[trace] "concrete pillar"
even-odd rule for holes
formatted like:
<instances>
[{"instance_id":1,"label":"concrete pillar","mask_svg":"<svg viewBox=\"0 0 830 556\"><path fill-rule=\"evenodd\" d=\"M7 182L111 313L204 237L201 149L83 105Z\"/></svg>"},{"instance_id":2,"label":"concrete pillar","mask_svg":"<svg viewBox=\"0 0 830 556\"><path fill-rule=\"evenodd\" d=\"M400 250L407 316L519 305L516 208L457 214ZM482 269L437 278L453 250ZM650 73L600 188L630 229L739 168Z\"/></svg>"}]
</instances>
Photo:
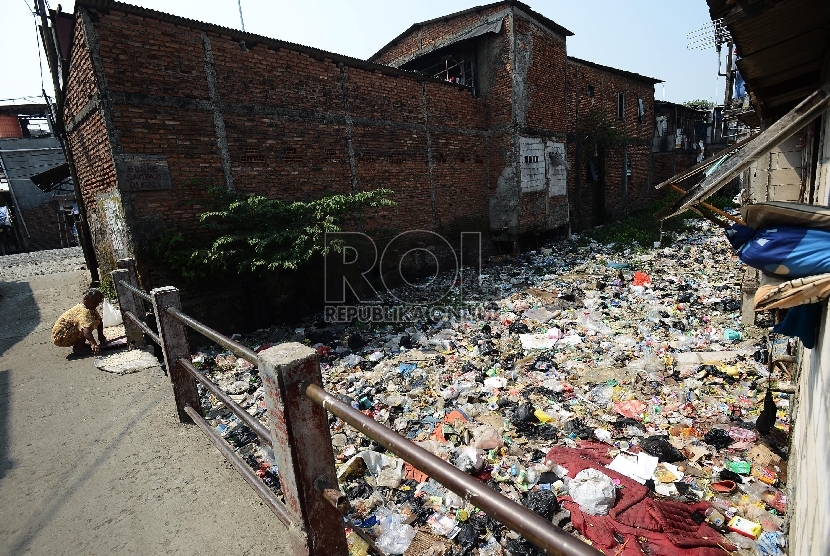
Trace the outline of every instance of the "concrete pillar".
<instances>
[{"instance_id":1,"label":"concrete pillar","mask_svg":"<svg viewBox=\"0 0 830 556\"><path fill-rule=\"evenodd\" d=\"M759 287L759 271L751 268L747 268L741 287L742 298L741 313L741 323L745 326L753 326L755 323L754 297Z\"/></svg>"},{"instance_id":2,"label":"concrete pillar","mask_svg":"<svg viewBox=\"0 0 830 556\"><path fill-rule=\"evenodd\" d=\"M138 283L134 260L130 259L122 259L117 262L118 270L114 270L111 274L122 314L128 311L143 321L146 313L143 300L136 294L123 287L122 282L138 288ZM128 344L132 348L140 348L145 346L143 331L129 319L124 316L123 321Z\"/></svg>"},{"instance_id":3,"label":"concrete pillar","mask_svg":"<svg viewBox=\"0 0 830 556\"><path fill-rule=\"evenodd\" d=\"M195 378L177 361L182 358L190 361L190 350L186 334L186 327L180 320L167 312L167 308L181 309L179 293L177 288L168 286L153 289L150 293L153 299L153 307L160 337L162 341L162 348L166 366L173 386L175 400L180 422L193 422L184 410L184 406L190 406L201 415L201 406Z\"/></svg>"},{"instance_id":4,"label":"concrete pillar","mask_svg":"<svg viewBox=\"0 0 830 556\"><path fill-rule=\"evenodd\" d=\"M301 387L305 383L323 386L317 351L298 343L285 343L260 352L260 373L263 380L273 447L286 507L303 529L306 536L307 547L295 547L294 554L306 554L310 556L344 556L348 554L342 516L315 487L315 483L337 485L327 411L303 395Z\"/></svg>"}]
</instances>

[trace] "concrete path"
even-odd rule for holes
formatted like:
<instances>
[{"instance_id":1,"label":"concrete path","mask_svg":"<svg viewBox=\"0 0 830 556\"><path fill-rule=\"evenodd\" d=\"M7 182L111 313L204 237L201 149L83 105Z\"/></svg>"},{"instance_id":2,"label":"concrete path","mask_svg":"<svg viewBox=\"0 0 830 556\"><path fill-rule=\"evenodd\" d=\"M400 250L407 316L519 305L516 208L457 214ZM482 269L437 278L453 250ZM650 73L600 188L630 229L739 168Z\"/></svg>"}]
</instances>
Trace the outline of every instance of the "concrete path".
<instances>
[{"instance_id":1,"label":"concrete path","mask_svg":"<svg viewBox=\"0 0 830 556\"><path fill-rule=\"evenodd\" d=\"M83 270L26 277L16 281L0 281L0 554L91 554L287 554L286 529L194 425L182 425L177 421L170 382L159 370L120 376L96 370L90 358L67 360L68 349L57 348L50 343L50 328L59 315L79 300L88 276Z\"/></svg>"}]
</instances>

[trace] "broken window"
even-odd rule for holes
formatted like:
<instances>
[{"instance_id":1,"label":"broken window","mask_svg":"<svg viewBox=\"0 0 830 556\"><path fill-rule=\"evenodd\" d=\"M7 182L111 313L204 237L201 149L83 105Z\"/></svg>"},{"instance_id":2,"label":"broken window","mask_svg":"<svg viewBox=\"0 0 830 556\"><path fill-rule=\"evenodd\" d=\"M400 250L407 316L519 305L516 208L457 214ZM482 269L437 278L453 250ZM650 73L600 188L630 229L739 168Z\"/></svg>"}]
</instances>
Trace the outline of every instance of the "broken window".
<instances>
[{"instance_id":1,"label":"broken window","mask_svg":"<svg viewBox=\"0 0 830 556\"><path fill-rule=\"evenodd\" d=\"M624 93L619 91L617 99L617 118L622 120L624 117Z\"/></svg>"},{"instance_id":2,"label":"broken window","mask_svg":"<svg viewBox=\"0 0 830 556\"><path fill-rule=\"evenodd\" d=\"M595 95L595 91L594 86L589 84L588 86L587 84L587 96L591 98L593 98Z\"/></svg>"},{"instance_id":3,"label":"broken window","mask_svg":"<svg viewBox=\"0 0 830 556\"><path fill-rule=\"evenodd\" d=\"M476 95L475 83L476 71L473 51L464 51L457 51L450 54L432 55L427 55L402 66L402 69L413 71L438 79L470 88Z\"/></svg>"},{"instance_id":4,"label":"broken window","mask_svg":"<svg viewBox=\"0 0 830 556\"><path fill-rule=\"evenodd\" d=\"M544 190L546 186L545 163L545 145L541 138L524 137L520 137L521 184L521 188L522 192L531 192Z\"/></svg>"}]
</instances>

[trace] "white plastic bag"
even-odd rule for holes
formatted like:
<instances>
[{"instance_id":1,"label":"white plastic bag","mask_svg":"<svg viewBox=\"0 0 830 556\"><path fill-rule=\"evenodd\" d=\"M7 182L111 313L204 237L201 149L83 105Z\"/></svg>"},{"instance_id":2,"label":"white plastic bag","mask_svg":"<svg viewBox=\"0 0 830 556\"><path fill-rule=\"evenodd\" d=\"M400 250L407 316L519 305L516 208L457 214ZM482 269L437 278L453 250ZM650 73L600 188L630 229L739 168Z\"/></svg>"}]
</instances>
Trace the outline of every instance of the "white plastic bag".
<instances>
[{"instance_id":1,"label":"white plastic bag","mask_svg":"<svg viewBox=\"0 0 830 556\"><path fill-rule=\"evenodd\" d=\"M110 327L122 324L122 316L119 309L105 298L103 304L102 318L104 327Z\"/></svg>"},{"instance_id":2,"label":"white plastic bag","mask_svg":"<svg viewBox=\"0 0 830 556\"><path fill-rule=\"evenodd\" d=\"M616 490L612 480L608 476L595 469L589 468L581 471L569 482L568 489L570 495L583 512L593 515L606 515L614 505L616 497Z\"/></svg>"},{"instance_id":3,"label":"white plastic bag","mask_svg":"<svg viewBox=\"0 0 830 556\"><path fill-rule=\"evenodd\" d=\"M410 526L403 523L404 518L402 514L395 513L382 517L379 524L380 534L376 541L377 548L387 553L399 555L405 553L417 532Z\"/></svg>"}]
</instances>

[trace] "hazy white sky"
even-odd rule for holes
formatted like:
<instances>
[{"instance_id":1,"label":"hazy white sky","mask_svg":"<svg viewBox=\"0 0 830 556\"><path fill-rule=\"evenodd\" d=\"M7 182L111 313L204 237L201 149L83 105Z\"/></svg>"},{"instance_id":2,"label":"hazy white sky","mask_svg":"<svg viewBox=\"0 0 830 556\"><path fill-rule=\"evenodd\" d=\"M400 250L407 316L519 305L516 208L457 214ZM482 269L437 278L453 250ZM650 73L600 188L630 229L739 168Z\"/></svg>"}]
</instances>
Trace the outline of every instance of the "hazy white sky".
<instances>
[{"instance_id":1,"label":"hazy white sky","mask_svg":"<svg viewBox=\"0 0 830 556\"><path fill-rule=\"evenodd\" d=\"M706 0L525 0L533 9L575 33L567 41L568 55L665 80L656 86L655 98L679 102L701 98L722 103L724 81L717 77L718 61L714 46L704 50L689 50L687 35L710 22ZM407 2L396 0L241 0L246 31L364 59L371 55L414 23L486 3L486 0L415 0ZM33 6L32 0L0 0L0 73L0 101L30 95L40 95L41 81L34 19L27 6ZM228 27L241 28L237 0L132 0L133 4ZM45 57L43 67L47 94L53 95ZM74 10L74 0L62 2L64 12ZM58 2L52 0L50 4L54 9Z\"/></svg>"}]
</instances>

